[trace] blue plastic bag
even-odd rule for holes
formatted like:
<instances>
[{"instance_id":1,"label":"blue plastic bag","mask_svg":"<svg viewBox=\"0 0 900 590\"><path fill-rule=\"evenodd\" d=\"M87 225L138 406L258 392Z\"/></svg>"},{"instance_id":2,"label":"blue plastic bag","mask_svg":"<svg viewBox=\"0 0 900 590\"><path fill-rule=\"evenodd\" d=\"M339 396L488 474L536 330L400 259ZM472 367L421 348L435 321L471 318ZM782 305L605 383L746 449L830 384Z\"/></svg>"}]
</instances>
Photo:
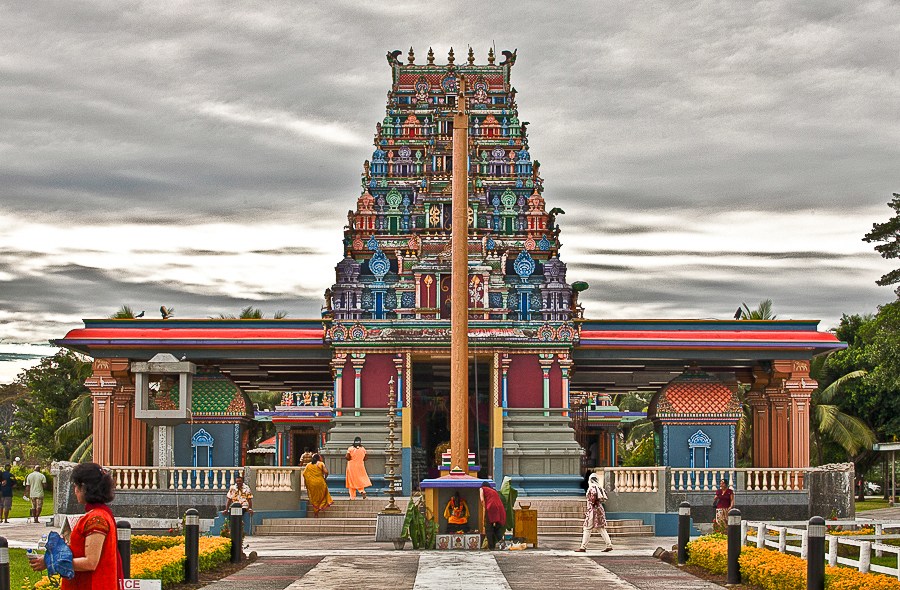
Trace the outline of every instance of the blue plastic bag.
<instances>
[{"instance_id":1,"label":"blue plastic bag","mask_svg":"<svg viewBox=\"0 0 900 590\"><path fill-rule=\"evenodd\" d=\"M74 577L73 554L71 550L64 540L57 532L54 531L49 533L46 546L46 551L44 556L49 578L58 575L66 579L71 579Z\"/></svg>"}]
</instances>

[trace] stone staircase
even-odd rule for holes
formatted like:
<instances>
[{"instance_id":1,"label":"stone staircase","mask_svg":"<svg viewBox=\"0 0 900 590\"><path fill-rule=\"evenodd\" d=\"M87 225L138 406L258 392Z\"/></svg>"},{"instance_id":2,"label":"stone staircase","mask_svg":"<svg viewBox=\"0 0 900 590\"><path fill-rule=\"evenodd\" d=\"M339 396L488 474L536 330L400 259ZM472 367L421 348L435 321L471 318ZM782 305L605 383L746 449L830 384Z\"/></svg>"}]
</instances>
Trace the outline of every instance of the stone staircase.
<instances>
[{"instance_id":1,"label":"stone staircase","mask_svg":"<svg viewBox=\"0 0 900 590\"><path fill-rule=\"evenodd\" d=\"M353 500L345 499L335 500L334 504L314 518L312 509L308 509L306 518L263 519L262 524L255 526L254 535L291 535L314 536L345 535L374 535L376 527L376 514L386 506L388 500L384 497L370 498L365 500L359 499ZM538 536L581 536L584 513L584 499L562 497L550 498L520 497L520 504L530 504L530 508L538 511ZM635 536L654 536L653 526L644 525L640 519L630 520L609 520L607 531L612 537ZM397 498L397 504L404 511L409 498Z\"/></svg>"}]
</instances>

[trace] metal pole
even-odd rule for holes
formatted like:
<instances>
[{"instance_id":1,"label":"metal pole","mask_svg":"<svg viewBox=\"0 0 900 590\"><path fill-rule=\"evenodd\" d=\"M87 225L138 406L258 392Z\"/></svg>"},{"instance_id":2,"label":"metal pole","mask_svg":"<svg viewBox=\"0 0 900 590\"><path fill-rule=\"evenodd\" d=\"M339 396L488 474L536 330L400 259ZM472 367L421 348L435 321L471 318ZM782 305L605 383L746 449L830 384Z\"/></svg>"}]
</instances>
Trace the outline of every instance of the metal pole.
<instances>
[{"instance_id":1,"label":"metal pole","mask_svg":"<svg viewBox=\"0 0 900 590\"><path fill-rule=\"evenodd\" d=\"M242 547L243 509L240 504L232 504L230 509L231 549L231 563L240 563L242 559Z\"/></svg>"},{"instance_id":2,"label":"metal pole","mask_svg":"<svg viewBox=\"0 0 900 590\"><path fill-rule=\"evenodd\" d=\"M121 561L125 580L130 578L131 544L131 540L132 532L130 522L126 521L117 521L117 546Z\"/></svg>"},{"instance_id":3,"label":"metal pole","mask_svg":"<svg viewBox=\"0 0 900 590\"><path fill-rule=\"evenodd\" d=\"M728 514L727 521L727 584L741 584L741 579L738 561L741 549L741 512L737 509L731 509Z\"/></svg>"},{"instance_id":4,"label":"metal pole","mask_svg":"<svg viewBox=\"0 0 900 590\"><path fill-rule=\"evenodd\" d=\"M686 546L689 540L691 515L691 506L689 502L685 501L680 504L679 511L678 534L678 552L677 556L678 564L685 564L687 560L687 550Z\"/></svg>"},{"instance_id":5,"label":"metal pole","mask_svg":"<svg viewBox=\"0 0 900 590\"><path fill-rule=\"evenodd\" d=\"M0 537L0 590L10 590L10 570L8 540L4 537Z\"/></svg>"},{"instance_id":6,"label":"metal pole","mask_svg":"<svg viewBox=\"0 0 900 590\"><path fill-rule=\"evenodd\" d=\"M195 508L189 508L185 514L185 553L186 557L185 566L185 578L188 583L199 583L199 513Z\"/></svg>"},{"instance_id":7,"label":"metal pole","mask_svg":"<svg viewBox=\"0 0 900 590\"><path fill-rule=\"evenodd\" d=\"M807 590L824 590L825 576L825 531L826 527L824 518L818 516L814 516L809 520L808 527L807 582Z\"/></svg>"}]
</instances>

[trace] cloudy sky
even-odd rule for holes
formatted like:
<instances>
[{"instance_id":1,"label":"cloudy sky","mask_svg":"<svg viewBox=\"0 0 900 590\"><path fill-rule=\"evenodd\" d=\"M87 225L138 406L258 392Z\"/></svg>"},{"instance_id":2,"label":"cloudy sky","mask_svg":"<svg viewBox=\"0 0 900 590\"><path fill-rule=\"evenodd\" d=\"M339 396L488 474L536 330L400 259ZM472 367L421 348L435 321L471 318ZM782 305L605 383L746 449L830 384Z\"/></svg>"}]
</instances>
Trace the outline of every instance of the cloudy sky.
<instances>
[{"instance_id":1,"label":"cloudy sky","mask_svg":"<svg viewBox=\"0 0 900 590\"><path fill-rule=\"evenodd\" d=\"M587 280L591 287L582 298L590 318L731 318L738 305L771 298L779 318L822 319L822 329L834 326L842 313L869 313L895 296L873 282L892 267L860 239L873 223L890 217L885 203L900 189L900 81L897 57L900 1L850 2L829 0L654 2L636 0L548 3L296 1L241 2L92 0L0 1L0 384L11 379L38 349L18 346L60 337L87 318L105 317L125 303L153 317L164 304L182 318L232 313L251 303L269 313L283 309L293 318L315 317L339 259L345 211L355 205L363 161L371 156L375 124L382 118L391 81L386 52L413 47L420 63L431 46L441 64L451 46L461 62L470 45L483 64L489 48L519 50L512 72L521 118L529 122L531 156L540 161L548 206L562 206L563 252L571 280Z\"/></svg>"}]
</instances>

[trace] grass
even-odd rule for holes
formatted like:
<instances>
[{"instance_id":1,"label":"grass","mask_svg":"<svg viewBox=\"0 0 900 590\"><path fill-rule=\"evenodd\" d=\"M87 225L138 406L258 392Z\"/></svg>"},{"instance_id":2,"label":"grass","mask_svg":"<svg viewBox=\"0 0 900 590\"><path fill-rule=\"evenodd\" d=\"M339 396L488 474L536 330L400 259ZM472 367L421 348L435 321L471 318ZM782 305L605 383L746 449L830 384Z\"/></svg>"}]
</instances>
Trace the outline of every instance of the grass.
<instances>
[{"instance_id":1,"label":"grass","mask_svg":"<svg viewBox=\"0 0 900 590\"><path fill-rule=\"evenodd\" d=\"M12 506L10 513L10 518L27 517L30 515L31 507L30 501L26 502L23 498L24 491L17 488L14 492ZM44 504L42 511L42 518L46 519L49 516L53 514L53 495L52 490L45 491Z\"/></svg>"},{"instance_id":2,"label":"grass","mask_svg":"<svg viewBox=\"0 0 900 590\"><path fill-rule=\"evenodd\" d=\"M24 549L16 549L14 548L9 550L10 566L10 589L32 589L35 583L39 581L43 576L45 572L35 572L31 568Z\"/></svg>"},{"instance_id":3,"label":"grass","mask_svg":"<svg viewBox=\"0 0 900 590\"><path fill-rule=\"evenodd\" d=\"M856 511L859 512L878 509L886 508L890 507L888 500L878 499L867 499L863 502L856 502L855 507Z\"/></svg>"}]
</instances>

